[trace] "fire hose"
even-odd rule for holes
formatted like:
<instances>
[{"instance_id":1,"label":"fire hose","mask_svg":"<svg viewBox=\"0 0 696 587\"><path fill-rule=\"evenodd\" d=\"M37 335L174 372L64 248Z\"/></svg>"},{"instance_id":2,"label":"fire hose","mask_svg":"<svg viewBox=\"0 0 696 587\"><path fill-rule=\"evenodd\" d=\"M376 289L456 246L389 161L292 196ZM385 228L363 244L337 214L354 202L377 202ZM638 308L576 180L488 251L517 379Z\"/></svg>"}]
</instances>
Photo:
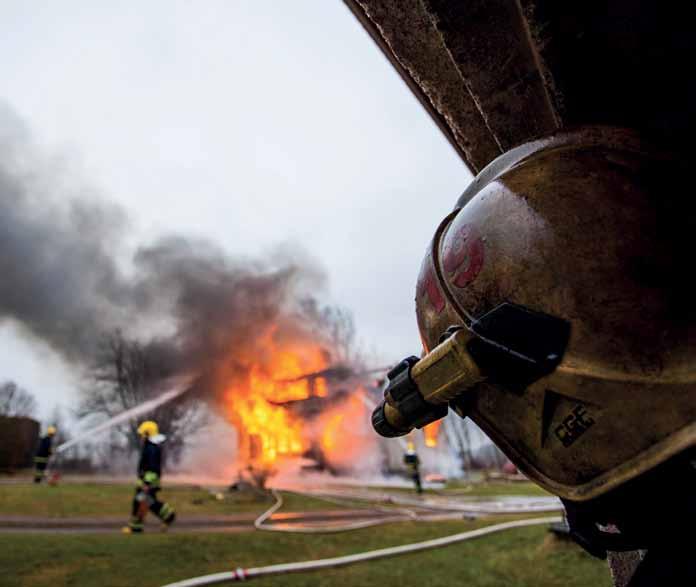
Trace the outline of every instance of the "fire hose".
<instances>
[{"instance_id":1,"label":"fire hose","mask_svg":"<svg viewBox=\"0 0 696 587\"><path fill-rule=\"evenodd\" d=\"M469 504L463 508L461 504L441 503L437 504L392 497L379 499L393 504L410 507L385 507L374 504L374 498L359 494L349 494L349 499L338 497L330 492L322 491L313 491L307 492L283 490L287 493L292 493L344 506L354 507L357 502L370 502L372 507L364 509L366 513L389 514L377 519L363 520L346 524L314 527L304 524L282 525L266 524L267 520L283 506L283 498L277 489L271 489L271 493L277 501L254 521L255 528L259 530L280 532L314 534L319 533L335 533L360 529L388 523L408 521L437 521L471 519L488 514L525 514L555 512L563 509L560 501L556 499L540 499L538 503L526 504L513 504L506 508L495 508L486 504ZM424 514L409 508L414 507L420 510L428 510L433 513Z\"/></svg>"},{"instance_id":2,"label":"fire hose","mask_svg":"<svg viewBox=\"0 0 696 587\"><path fill-rule=\"evenodd\" d=\"M487 535L511 529L536 525L548 524L561 521L561 517L541 517L512 521L488 526L478 529L420 542L386 548L349 555L330 558L291 563L286 563L245 569L241 568L231 571L201 576L169 584L163 587L197 587L235 581L241 581L257 577L340 567L357 563L442 547Z\"/></svg>"},{"instance_id":3,"label":"fire hose","mask_svg":"<svg viewBox=\"0 0 696 587\"><path fill-rule=\"evenodd\" d=\"M535 498L530 498L511 496L512 500L507 507L503 503L502 507L497 501L475 501L463 503L459 501L453 502L449 500L434 502L427 500L402 497L386 494L373 496L362 493L350 493L350 497L352 501L375 502L386 503L437 512L458 512L462 514L526 514L561 511L563 507L561 501L555 497L540 496ZM339 503L339 500L331 499L334 494L324 490L301 493L314 498ZM412 511L405 508L400 508L404 511ZM518 500L525 499L526 503Z\"/></svg>"},{"instance_id":4,"label":"fire hose","mask_svg":"<svg viewBox=\"0 0 696 587\"><path fill-rule=\"evenodd\" d=\"M386 508L372 508L372 511L388 512L389 513L396 512L395 515L387 516L379 519L365 520L334 526L324 527L289 526L267 525L265 523L276 511L282 507L283 501L282 495L272 488L271 493L276 499L276 503L258 517L254 522L254 527L259 530L267 531L301 533L334 533L355 530L374 526L387 523L407 521L417 519L418 515L410 510L401 509L390 510ZM338 504L340 500L321 498L322 497L311 496Z\"/></svg>"}]
</instances>

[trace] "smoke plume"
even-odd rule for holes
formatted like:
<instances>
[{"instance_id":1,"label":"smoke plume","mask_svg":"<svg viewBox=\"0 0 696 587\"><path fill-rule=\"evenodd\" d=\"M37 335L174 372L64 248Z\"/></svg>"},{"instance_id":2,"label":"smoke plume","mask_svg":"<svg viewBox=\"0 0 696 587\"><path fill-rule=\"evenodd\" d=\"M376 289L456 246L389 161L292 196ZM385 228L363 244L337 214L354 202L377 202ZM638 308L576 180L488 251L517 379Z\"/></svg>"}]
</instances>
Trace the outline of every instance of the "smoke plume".
<instances>
[{"instance_id":1,"label":"smoke plume","mask_svg":"<svg viewBox=\"0 0 696 587\"><path fill-rule=\"evenodd\" d=\"M235 371L245 369L244 363L236 360L235 349L245 348L261 355L270 339L316 337L322 321L311 292L321 287L324 274L301 254L284 254L253 261L232 258L211 242L172 235L128 252L129 222L126 211L76 183L57 161L48 159L33 147L31 136L21 120L0 103L0 311L0 322L12 321L22 326L24 331L45 342L76 366L89 366L105 336L117 330L138 337L165 361L164 376L195 370L203 387L214 388L219 377L234 377Z\"/></svg>"}]
</instances>

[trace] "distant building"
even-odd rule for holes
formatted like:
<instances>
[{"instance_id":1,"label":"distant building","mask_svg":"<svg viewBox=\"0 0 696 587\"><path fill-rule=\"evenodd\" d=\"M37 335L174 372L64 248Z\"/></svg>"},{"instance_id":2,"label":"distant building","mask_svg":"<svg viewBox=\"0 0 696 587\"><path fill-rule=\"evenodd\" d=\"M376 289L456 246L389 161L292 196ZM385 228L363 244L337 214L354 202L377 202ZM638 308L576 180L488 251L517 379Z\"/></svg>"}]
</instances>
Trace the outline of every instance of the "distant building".
<instances>
[{"instance_id":1,"label":"distant building","mask_svg":"<svg viewBox=\"0 0 696 587\"><path fill-rule=\"evenodd\" d=\"M12 417L0 416L0 471L11 471L24 468L33 467L33 458L39 436L40 426L37 421L27 417Z\"/></svg>"}]
</instances>

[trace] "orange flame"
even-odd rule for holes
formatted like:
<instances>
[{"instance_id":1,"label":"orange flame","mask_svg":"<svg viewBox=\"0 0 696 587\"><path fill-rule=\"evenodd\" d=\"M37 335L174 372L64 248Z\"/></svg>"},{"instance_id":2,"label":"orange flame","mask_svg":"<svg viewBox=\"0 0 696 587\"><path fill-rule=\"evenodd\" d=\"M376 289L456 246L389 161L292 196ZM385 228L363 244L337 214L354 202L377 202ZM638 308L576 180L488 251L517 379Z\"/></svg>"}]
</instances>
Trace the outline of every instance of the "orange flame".
<instances>
[{"instance_id":1,"label":"orange flame","mask_svg":"<svg viewBox=\"0 0 696 587\"><path fill-rule=\"evenodd\" d=\"M442 420L438 420L428 425L423 428L425 444L427 448L428 447L433 448L437 446L438 442L438 438L440 427L442 423Z\"/></svg>"},{"instance_id":2,"label":"orange flame","mask_svg":"<svg viewBox=\"0 0 696 587\"><path fill-rule=\"evenodd\" d=\"M318 376L302 377L308 373L314 373L327 367L326 355L319 346L310 344L300 345L289 345L279 350L275 344L269 343L264 350L263 358L251 365L246 381L236 383L227 390L229 416L238 431L240 456L244 461L267 467L273 464L281 456L301 455L307 449L307 442L303 436L303 422L283 404L294 401L326 396L328 392L326 380Z\"/></svg>"},{"instance_id":3,"label":"orange flame","mask_svg":"<svg viewBox=\"0 0 696 587\"><path fill-rule=\"evenodd\" d=\"M345 419L345 414L341 413L337 413L330 416L324 426L320 443L322 449L329 453L335 450L341 441L340 434L342 425Z\"/></svg>"},{"instance_id":4,"label":"orange flame","mask_svg":"<svg viewBox=\"0 0 696 587\"><path fill-rule=\"evenodd\" d=\"M369 424L369 414L361 396L365 393L364 389L357 387L348 398L329 409L320 419L319 426L318 444L332 466L340 469L349 470L359 464L364 464L366 455L374 455L377 439Z\"/></svg>"}]
</instances>

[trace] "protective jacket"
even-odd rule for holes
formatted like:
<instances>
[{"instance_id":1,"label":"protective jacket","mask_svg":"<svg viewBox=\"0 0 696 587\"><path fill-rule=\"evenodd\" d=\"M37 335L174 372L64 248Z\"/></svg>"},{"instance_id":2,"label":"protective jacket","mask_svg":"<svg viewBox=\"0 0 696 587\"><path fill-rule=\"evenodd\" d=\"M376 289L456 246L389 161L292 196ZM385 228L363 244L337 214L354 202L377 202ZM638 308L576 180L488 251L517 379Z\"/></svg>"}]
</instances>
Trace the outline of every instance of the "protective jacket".
<instances>
[{"instance_id":1,"label":"protective jacket","mask_svg":"<svg viewBox=\"0 0 696 587\"><path fill-rule=\"evenodd\" d=\"M40 439L39 445L36 453L36 457L46 459L51 456L52 452L52 436L46 435Z\"/></svg>"},{"instance_id":2,"label":"protective jacket","mask_svg":"<svg viewBox=\"0 0 696 587\"><path fill-rule=\"evenodd\" d=\"M404 456L404 463L410 472L417 473L419 469L420 460L417 454L413 453L406 453Z\"/></svg>"},{"instance_id":3,"label":"protective jacket","mask_svg":"<svg viewBox=\"0 0 696 587\"><path fill-rule=\"evenodd\" d=\"M154 473L159 478L161 474L161 467L162 453L160 445L152 442L148 439L144 442L138 465L138 474L139 478L143 479L147 473Z\"/></svg>"}]
</instances>

